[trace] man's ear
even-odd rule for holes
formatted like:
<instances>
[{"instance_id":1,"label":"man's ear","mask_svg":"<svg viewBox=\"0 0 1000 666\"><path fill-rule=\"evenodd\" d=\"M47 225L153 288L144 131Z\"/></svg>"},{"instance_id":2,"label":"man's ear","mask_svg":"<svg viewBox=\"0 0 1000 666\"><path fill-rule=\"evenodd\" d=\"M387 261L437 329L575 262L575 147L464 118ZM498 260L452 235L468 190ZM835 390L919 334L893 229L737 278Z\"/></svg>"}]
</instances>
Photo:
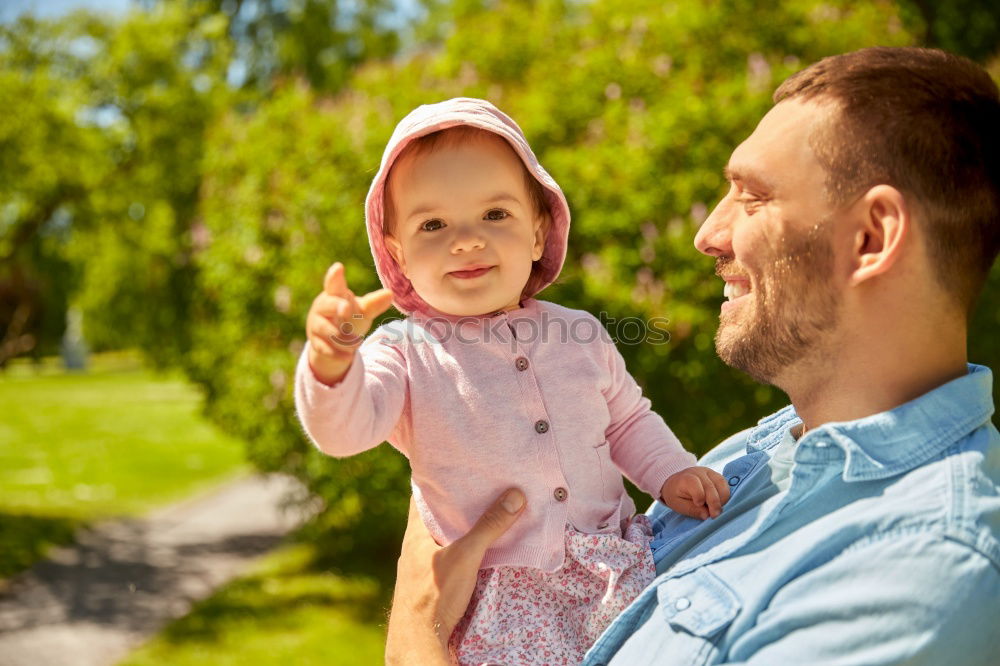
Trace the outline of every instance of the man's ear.
<instances>
[{"instance_id":1,"label":"man's ear","mask_svg":"<svg viewBox=\"0 0 1000 666\"><path fill-rule=\"evenodd\" d=\"M403 254L401 245L397 239L390 234L385 234L384 237L385 244L390 254L396 262L405 276L408 277L406 270L405 258Z\"/></svg>"},{"instance_id":2,"label":"man's ear","mask_svg":"<svg viewBox=\"0 0 1000 666\"><path fill-rule=\"evenodd\" d=\"M850 284L856 285L889 271L900 258L904 245L908 241L912 222L911 211L906 199L900 191L890 185L877 185L864 194L855 205L861 222L853 233Z\"/></svg>"},{"instance_id":3,"label":"man's ear","mask_svg":"<svg viewBox=\"0 0 1000 666\"><path fill-rule=\"evenodd\" d=\"M543 256L545 245L547 235L551 226L551 219L548 213L543 214L543 215L536 217L534 224L534 241L532 251L532 260L537 261Z\"/></svg>"}]
</instances>

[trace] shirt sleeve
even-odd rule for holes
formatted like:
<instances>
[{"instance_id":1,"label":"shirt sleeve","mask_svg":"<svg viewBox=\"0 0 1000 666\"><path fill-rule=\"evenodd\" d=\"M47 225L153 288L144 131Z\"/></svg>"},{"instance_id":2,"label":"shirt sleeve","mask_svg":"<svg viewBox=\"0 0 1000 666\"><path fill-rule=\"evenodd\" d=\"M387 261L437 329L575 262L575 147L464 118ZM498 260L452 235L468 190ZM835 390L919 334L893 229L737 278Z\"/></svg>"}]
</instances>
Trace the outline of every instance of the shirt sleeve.
<instances>
[{"instance_id":1,"label":"shirt sleeve","mask_svg":"<svg viewBox=\"0 0 1000 666\"><path fill-rule=\"evenodd\" d=\"M695 464L696 457L685 449L660 416L651 410L651 404L635 380L627 371L624 360L612 340L601 337L611 378L610 386L604 391L610 415L610 424L606 431L605 436L609 443L612 460L629 480L654 498L658 498L663 484L670 475Z\"/></svg>"},{"instance_id":2,"label":"shirt sleeve","mask_svg":"<svg viewBox=\"0 0 1000 666\"><path fill-rule=\"evenodd\" d=\"M965 544L932 535L883 535L866 547L856 547L787 583L759 615L751 629L732 640L728 664L832 663L882 665L906 663L911 666L950 664L977 665L995 664L1000 650L1000 635L996 624L1000 614L1000 570L987 557Z\"/></svg>"},{"instance_id":3,"label":"shirt sleeve","mask_svg":"<svg viewBox=\"0 0 1000 666\"><path fill-rule=\"evenodd\" d=\"M400 420L408 393L407 367L405 357L400 348L388 341L388 336L377 331L368 337L356 353L349 371L339 383L331 387L319 381L308 364L308 342L300 357L295 376L295 401L297 414L305 432L317 447L326 454L337 457L346 457L373 448L388 439Z\"/></svg>"}]
</instances>

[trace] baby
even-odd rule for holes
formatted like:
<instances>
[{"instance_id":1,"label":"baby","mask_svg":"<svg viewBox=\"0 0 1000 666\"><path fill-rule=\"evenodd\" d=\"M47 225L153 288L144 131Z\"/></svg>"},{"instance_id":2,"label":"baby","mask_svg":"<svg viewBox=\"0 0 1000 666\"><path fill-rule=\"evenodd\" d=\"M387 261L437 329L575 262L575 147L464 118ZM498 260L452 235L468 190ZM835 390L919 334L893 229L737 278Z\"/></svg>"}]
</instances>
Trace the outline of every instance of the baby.
<instances>
[{"instance_id":1,"label":"baby","mask_svg":"<svg viewBox=\"0 0 1000 666\"><path fill-rule=\"evenodd\" d=\"M322 452L347 457L388 441L410 459L414 500L435 540L444 545L463 535L500 492L515 485L524 491L528 504L519 520L485 555L470 606L451 638L452 654L460 664L576 664L608 624L655 577L648 524L624 489L621 474L675 511L697 518L716 517L730 494L722 476L698 466L643 396L601 323L590 314L532 298L557 278L565 257L571 212L559 187L538 162L517 124L487 101L459 98L417 108L396 126L366 200L367 229L378 274L385 289L358 297L348 289L341 263L332 265L307 317L307 343L296 372L296 405L303 427ZM382 325L361 342L373 320L393 303L409 317Z\"/></svg>"}]
</instances>

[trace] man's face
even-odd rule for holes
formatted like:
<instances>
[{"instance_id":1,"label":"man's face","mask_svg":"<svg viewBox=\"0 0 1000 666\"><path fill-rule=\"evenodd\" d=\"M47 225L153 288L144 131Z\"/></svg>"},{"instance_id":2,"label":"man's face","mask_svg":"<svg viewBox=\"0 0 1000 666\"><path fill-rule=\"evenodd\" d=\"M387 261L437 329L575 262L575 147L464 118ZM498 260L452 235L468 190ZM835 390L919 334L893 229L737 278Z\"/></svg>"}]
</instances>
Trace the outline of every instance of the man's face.
<instances>
[{"instance_id":1,"label":"man's face","mask_svg":"<svg viewBox=\"0 0 1000 666\"><path fill-rule=\"evenodd\" d=\"M809 138L817 124L829 122L830 108L813 102L782 101L763 118L752 135L732 153L726 172L731 188L700 229L694 242L699 251L717 258L716 272L724 279L727 301L722 304L716 340L717 353L723 361L765 383L780 383L780 374L813 352L820 352L838 323L841 298L835 279L834 213L825 195L825 173L810 147Z\"/></svg>"}]
</instances>

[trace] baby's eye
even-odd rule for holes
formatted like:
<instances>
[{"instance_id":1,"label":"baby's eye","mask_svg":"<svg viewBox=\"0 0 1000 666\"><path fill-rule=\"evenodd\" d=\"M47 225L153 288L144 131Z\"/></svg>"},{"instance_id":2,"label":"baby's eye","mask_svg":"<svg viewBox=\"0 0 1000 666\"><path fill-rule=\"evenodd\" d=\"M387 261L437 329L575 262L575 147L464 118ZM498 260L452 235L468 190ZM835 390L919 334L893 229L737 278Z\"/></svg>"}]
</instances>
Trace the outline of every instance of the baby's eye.
<instances>
[{"instance_id":1,"label":"baby's eye","mask_svg":"<svg viewBox=\"0 0 1000 666\"><path fill-rule=\"evenodd\" d=\"M502 220L508 217L509 213L507 211L500 209L491 209L485 213L484 218L491 221L497 221Z\"/></svg>"},{"instance_id":2,"label":"baby's eye","mask_svg":"<svg viewBox=\"0 0 1000 666\"><path fill-rule=\"evenodd\" d=\"M443 228L444 225L442 221L438 219L431 219L433 220L428 220L422 223L420 227L421 231L435 231L439 229Z\"/></svg>"}]
</instances>

